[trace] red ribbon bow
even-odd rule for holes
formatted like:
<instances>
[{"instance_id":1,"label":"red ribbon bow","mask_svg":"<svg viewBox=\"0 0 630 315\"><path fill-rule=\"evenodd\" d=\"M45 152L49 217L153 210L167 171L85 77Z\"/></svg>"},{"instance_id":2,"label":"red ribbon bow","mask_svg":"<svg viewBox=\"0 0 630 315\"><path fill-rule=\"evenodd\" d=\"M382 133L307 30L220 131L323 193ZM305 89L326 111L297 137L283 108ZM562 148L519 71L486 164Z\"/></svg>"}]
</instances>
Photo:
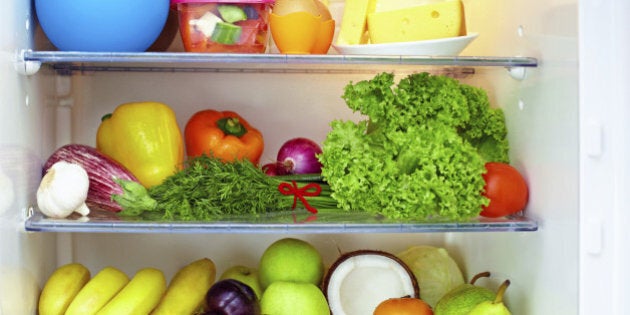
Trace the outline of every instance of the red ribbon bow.
<instances>
[{"instance_id":1,"label":"red ribbon bow","mask_svg":"<svg viewBox=\"0 0 630 315\"><path fill-rule=\"evenodd\" d=\"M300 200L308 211L315 214L318 212L316 208L312 207L305 198L305 196L319 196L321 192L321 186L315 183L310 183L300 188L295 181L291 181L291 184L287 182L283 182L279 184L278 188L279 192L285 195L293 195L294 199L292 209L295 209L298 198Z\"/></svg>"}]
</instances>

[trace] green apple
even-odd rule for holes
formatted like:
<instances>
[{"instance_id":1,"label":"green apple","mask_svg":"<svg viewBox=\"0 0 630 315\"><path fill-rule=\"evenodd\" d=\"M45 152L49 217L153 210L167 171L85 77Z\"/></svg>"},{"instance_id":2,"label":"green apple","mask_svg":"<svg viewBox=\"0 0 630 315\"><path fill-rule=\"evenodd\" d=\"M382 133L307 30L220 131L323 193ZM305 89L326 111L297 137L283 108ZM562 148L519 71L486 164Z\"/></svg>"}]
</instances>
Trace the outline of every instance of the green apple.
<instances>
[{"instance_id":1,"label":"green apple","mask_svg":"<svg viewBox=\"0 0 630 315\"><path fill-rule=\"evenodd\" d=\"M320 285L324 272L324 267L321 255L316 248L309 243L300 239L290 238L283 238L273 243L266 249L261 258L258 266L260 282L264 291L271 283L278 281L283 281L304 282L316 285Z\"/></svg>"},{"instance_id":2,"label":"green apple","mask_svg":"<svg viewBox=\"0 0 630 315\"><path fill-rule=\"evenodd\" d=\"M235 265L225 270L220 276L219 280L232 279L240 281L252 288L255 293L257 298L260 299L262 295L262 289L260 284L258 270L247 266L239 265Z\"/></svg>"},{"instance_id":3,"label":"green apple","mask_svg":"<svg viewBox=\"0 0 630 315\"><path fill-rule=\"evenodd\" d=\"M262 314L279 315L330 315L330 311L325 296L319 287L311 283L301 282L277 281L271 284L264 292L260 302Z\"/></svg>"}]
</instances>

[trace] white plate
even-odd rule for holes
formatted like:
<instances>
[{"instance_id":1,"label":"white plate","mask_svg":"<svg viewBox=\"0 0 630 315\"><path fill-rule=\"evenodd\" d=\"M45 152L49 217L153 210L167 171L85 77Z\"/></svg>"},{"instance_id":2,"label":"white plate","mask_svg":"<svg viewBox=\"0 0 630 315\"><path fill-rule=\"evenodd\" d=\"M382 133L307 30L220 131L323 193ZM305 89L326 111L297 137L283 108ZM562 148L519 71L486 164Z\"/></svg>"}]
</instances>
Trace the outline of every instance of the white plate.
<instances>
[{"instance_id":1,"label":"white plate","mask_svg":"<svg viewBox=\"0 0 630 315\"><path fill-rule=\"evenodd\" d=\"M465 36L453 37L430 40L419 41L376 44L344 45L340 45L332 44L339 54L352 55L350 54L367 55L426 55L453 56L457 55L473 40L478 36L478 33L471 33Z\"/></svg>"}]
</instances>

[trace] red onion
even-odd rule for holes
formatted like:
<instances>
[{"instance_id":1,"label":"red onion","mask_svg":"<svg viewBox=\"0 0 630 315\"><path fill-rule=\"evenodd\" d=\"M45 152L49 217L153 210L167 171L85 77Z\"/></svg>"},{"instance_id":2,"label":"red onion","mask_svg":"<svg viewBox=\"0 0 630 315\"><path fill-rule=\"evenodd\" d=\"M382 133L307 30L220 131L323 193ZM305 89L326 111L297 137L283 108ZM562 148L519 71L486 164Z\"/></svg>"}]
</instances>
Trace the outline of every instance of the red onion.
<instances>
[{"instance_id":1,"label":"red onion","mask_svg":"<svg viewBox=\"0 0 630 315\"><path fill-rule=\"evenodd\" d=\"M255 293L251 287L244 283L234 279L224 279L213 284L206 294L206 302L208 309L203 315L260 315L260 306Z\"/></svg>"},{"instance_id":2,"label":"red onion","mask_svg":"<svg viewBox=\"0 0 630 315\"><path fill-rule=\"evenodd\" d=\"M262 166L262 168L261 168L264 173L270 176L274 176L279 175L278 173L278 169L281 164L277 162L272 162L274 163L268 163Z\"/></svg>"},{"instance_id":3,"label":"red onion","mask_svg":"<svg viewBox=\"0 0 630 315\"><path fill-rule=\"evenodd\" d=\"M277 157L278 165L277 170L279 175L296 174L308 174L321 173L321 164L317 158L317 155L322 153L321 147L315 142L306 138L294 138L284 143L279 150Z\"/></svg>"}]
</instances>

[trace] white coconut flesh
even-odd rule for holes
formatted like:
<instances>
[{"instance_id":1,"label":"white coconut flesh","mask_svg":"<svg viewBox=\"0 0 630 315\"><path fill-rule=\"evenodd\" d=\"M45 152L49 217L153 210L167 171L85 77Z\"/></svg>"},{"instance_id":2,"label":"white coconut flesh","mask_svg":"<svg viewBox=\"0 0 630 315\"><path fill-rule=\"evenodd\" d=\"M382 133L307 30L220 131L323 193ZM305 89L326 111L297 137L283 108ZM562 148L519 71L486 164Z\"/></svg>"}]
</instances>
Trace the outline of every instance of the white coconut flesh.
<instances>
[{"instance_id":1,"label":"white coconut flesh","mask_svg":"<svg viewBox=\"0 0 630 315\"><path fill-rule=\"evenodd\" d=\"M359 251L344 255L331 268L325 282L325 289L331 311L333 315L362 315L371 314L379 303L389 298L408 296L418 297L418 286L415 278L403 262L386 253L375 251Z\"/></svg>"}]
</instances>

